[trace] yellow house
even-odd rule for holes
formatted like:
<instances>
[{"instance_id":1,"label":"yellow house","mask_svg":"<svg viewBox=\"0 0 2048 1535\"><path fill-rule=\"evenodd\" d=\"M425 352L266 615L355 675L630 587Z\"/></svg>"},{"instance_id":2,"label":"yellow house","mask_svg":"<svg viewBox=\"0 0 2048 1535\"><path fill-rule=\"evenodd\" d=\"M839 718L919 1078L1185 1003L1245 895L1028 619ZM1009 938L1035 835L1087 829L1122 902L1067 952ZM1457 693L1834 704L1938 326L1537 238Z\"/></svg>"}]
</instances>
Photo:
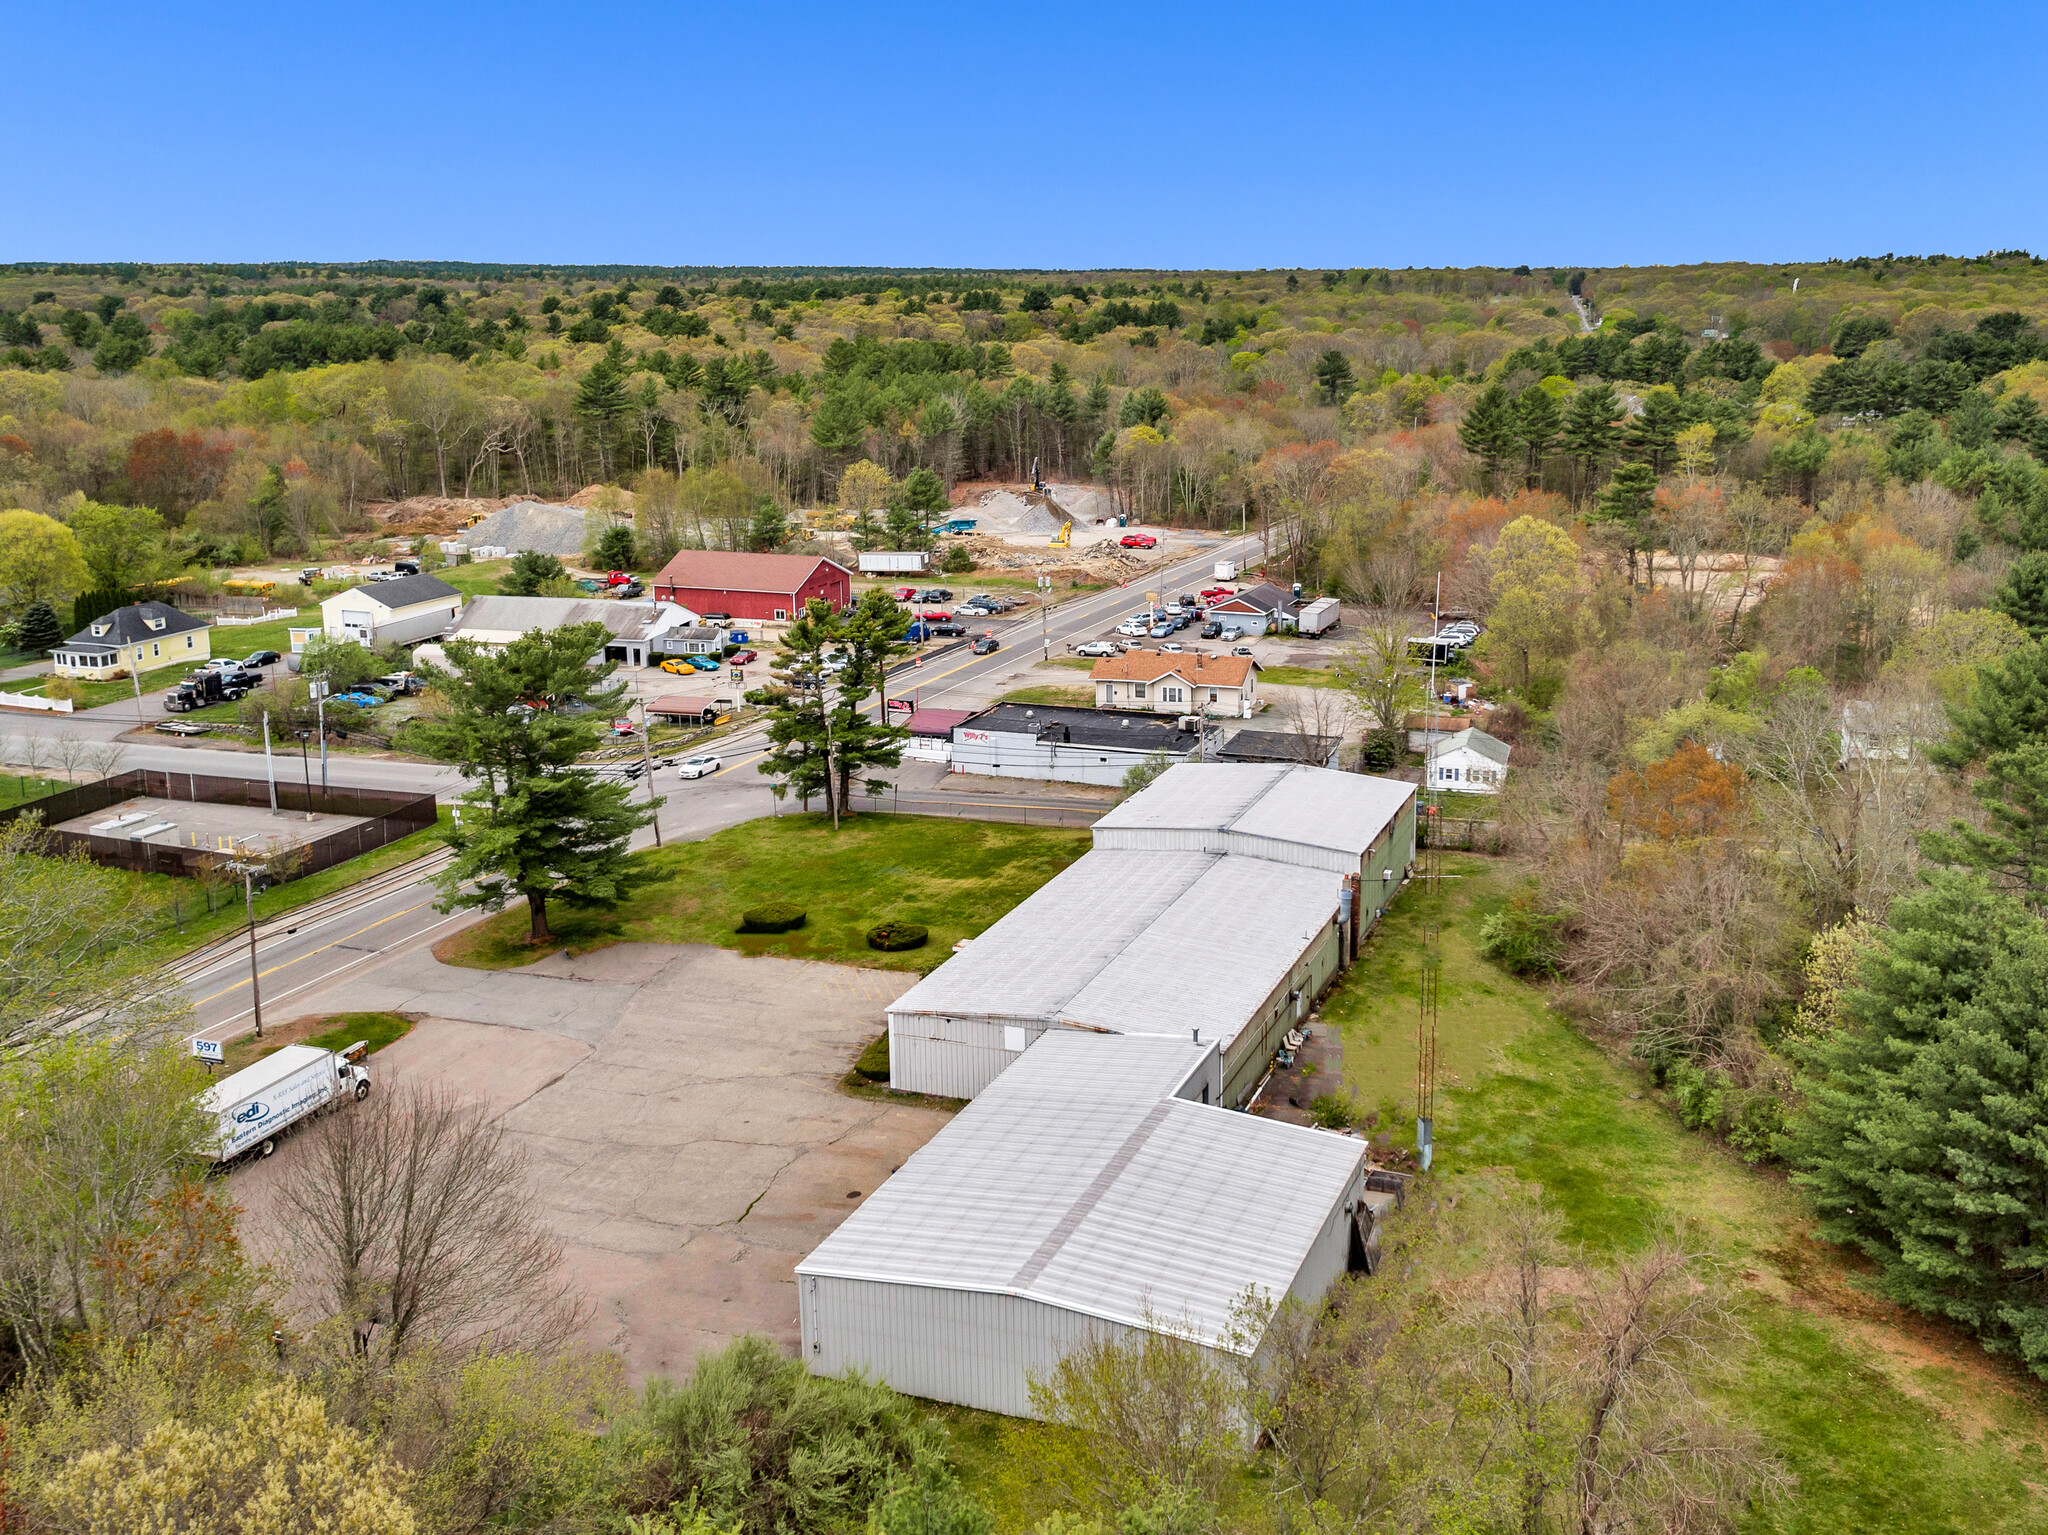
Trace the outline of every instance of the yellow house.
<instances>
[{"instance_id":1,"label":"yellow house","mask_svg":"<svg viewBox=\"0 0 2048 1535\"><path fill-rule=\"evenodd\" d=\"M162 602L148 601L119 608L96 619L53 651L55 673L90 680L104 679L119 673L142 673L172 665L196 666L210 659L210 628L206 621Z\"/></svg>"}]
</instances>

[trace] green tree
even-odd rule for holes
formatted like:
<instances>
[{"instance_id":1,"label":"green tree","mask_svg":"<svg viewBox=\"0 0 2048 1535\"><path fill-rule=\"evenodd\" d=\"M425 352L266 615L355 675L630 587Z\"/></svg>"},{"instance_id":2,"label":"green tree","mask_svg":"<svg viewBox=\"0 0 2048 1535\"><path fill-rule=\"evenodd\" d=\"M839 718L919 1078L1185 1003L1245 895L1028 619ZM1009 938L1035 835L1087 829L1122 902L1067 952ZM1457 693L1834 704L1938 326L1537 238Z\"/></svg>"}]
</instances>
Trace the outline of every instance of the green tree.
<instances>
[{"instance_id":1,"label":"green tree","mask_svg":"<svg viewBox=\"0 0 2048 1535\"><path fill-rule=\"evenodd\" d=\"M614 663L590 664L609 637L604 624L592 623L526 633L496 653L474 643L452 639L444 645L451 668L422 667L442 707L413 727L422 746L432 755L453 763L477 785L463 796L461 819L440 834L457 855L437 879L443 893L437 909L480 908L499 911L514 897L527 901L532 943L552 938L547 916L550 900L583 909L612 909L655 873L626 859L632 833L652 822L657 806L633 801L629 783L601 781L578 760L597 745L602 722L620 709L625 689L612 681Z\"/></svg>"},{"instance_id":2,"label":"green tree","mask_svg":"<svg viewBox=\"0 0 2048 1535\"><path fill-rule=\"evenodd\" d=\"M1991 1351L2013 1353L2037 1375L2048 1376L2048 1297L2038 1279L2048 1235L2048 1164L2040 1135L2048 1113L2043 1041L2048 1038L2048 934L2020 900L1992 891L1979 876L1944 872L1892 906L1889 925L1863 955L1858 986L1842 998L1843 1025L1818 1040L1793 1047L1801 1064L1801 1103L1784 1138L1785 1155L1819 1215L1824 1238L1857 1248L1874 1263L1880 1291L1900 1304L1968 1326Z\"/></svg>"},{"instance_id":3,"label":"green tree","mask_svg":"<svg viewBox=\"0 0 2048 1535\"><path fill-rule=\"evenodd\" d=\"M29 604L20 622L18 633L18 644L23 651L39 655L60 645L66 637L53 606L48 600L39 599Z\"/></svg>"},{"instance_id":4,"label":"green tree","mask_svg":"<svg viewBox=\"0 0 2048 1535\"><path fill-rule=\"evenodd\" d=\"M1531 489L1539 485L1543 460L1552 452L1559 438L1562 424L1561 414L1555 398L1539 384L1529 386L1516 397L1513 408L1513 435L1523 450L1526 482Z\"/></svg>"},{"instance_id":5,"label":"green tree","mask_svg":"<svg viewBox=\"0 0 2048 1535\"><path fill-rule=\"evenodd\" d=\"M1946 704L1951 730L1950 738L1928 748L1931 759L1955 772L1967 768L1992 754L2048 738L2048 640L2004 655L1978 669L1976 683L1961 701Z\"/></svg>"},{"instance_id":6,"label":"green tree","mask_svg":"<svg viewBox=\"0 0 2048 1535\"><path fill-rule=\"evenodd\" d=\"M1812 506L1817 478L1831 454L1831 440L1810 425L1806 430L1771 447L1767 461L1772 471L1784 476L1789 486L1795 489L1803 502Z\"/></svg>"},{"instance_id":7,"label":"green tree","mask_svg":"<svg viewBox=\"0 0 2048 1535\"><path fill-rule=\"evenodd\" d=\"M2020 556L2008 570L2004 579L1989 601L1990 608L2011 618L2037 640L2048 638L2048 550L2030 550Z\"/></svg>"},{"instance_id":8,"label":"green tree","mask_svg":"<svg viewBox=\"0 0 2048 1535\"><path fill-rule=\"evenodd\" d=\"M1628 418L1622 434L1624 446L1629 455L1649 465L1660 476L1669 465L1674 453L1677 433L1689 424L1684 402L1677 394L1665 389L1652 389L1642 399L1640 411Z\"/></svg>"},{"instance_id":9,"label":"green tree","mask_svg":"<svg viewBox=\"0 0 2048 1535\"><path fill-rule=\"evenodd\" d=\"M890 783L872 776L878 770L899 768L908 730L888 723L885 708L889 663L909 649L905 638L911 620L908 611L898 606L883 588L873 588L864 593L852 611L838 622L838 638L849 665L837 676L833 747L838 770L836 794L843 812L850 809L854 779L862 779L870 796L886 793ZM872 692L876 699L875 718L869 721L862 712L863 701Z\"/></svg>"},{"instance_id":10,"label":"green tree","mask_svg":"<svg viewBox=\"0 0 2048 1535\"><path fill-rule=\"evenodd\" d=\"M0 512L0 610L18 612L40 600L54 604L68 600L87 585L89 576L74 532L58 520L31 511L16 509Z\"/></svg>"},{"instance_id":11,"label":"green tree","mask_svg":"<svg viewBox=\"0 0 2048 1535\"><path fill-rule=\"evenodd\" d=\"M1946 831L1930 830L1920 834L1922 856L1935 862L1977 870L2022 898L2037 911L2048 905L2048 742L2035 741L1989 755L1970 789L1983 805L1987 825L1983 830L1955 819Z\"/></svg>"},{"instance_id":12,"label":"green tree","mask_svg":"<svg viewBox=\"0 0 2048 1535\"><path fill-rule=\"evenodd\" d=\"M631 570L634 564L636 549L632 526L621 523L614 523L605 527L599 535L593 547L594 567L601 570Z\"/></svg>"},{"instance_id":13,"label":"green tree","mask_svg":"<svg viewBox=\"0 0 2048 1535\"><path fill-rule=\"evenodd\" d=\"M1350 361L1342 352L1332 349L1320 353L1315 364L1314 374L1326 405L1339 405L1351 393L1354 381L1354 374Z\"/></svg>"},{"instance_id":14,"label":"green tree","mask_svg":"<svg viewBox=\"0 0 2048 1535\"><path fill-rule=\"evenodd\" d=\"M343 693L392 670L392 666L363 643L354 640L333 638L322 634L309 639L301 658L301 674L310 679L320 679L328 684L331 693Z\"/></svg>"},{"instance_id":15,"label":"green tree","mask_svg":"<svg viewBox=\"0 0 2048 1535\"><path fill-rule=\"evenodd\" d=\"M525 549L514 556L509 567L498 583L500 594L526 596L539 594L545 584L567 578L566 568L558 556Z\"/></svg>"},{"instance_id":16,"label":"green tree","mask_svg":"<svg viewBox=\"0 0 2048 1535\"><path fill-rule=\"evenodd\" d=\"M152 345L146 334L138 335L128 332L117 332L106 335L93 350L93 363L100 372L110 376L117 376L132 370L152 354Z\"/></svg>"},{"instance_id":17,"label":"green tree","mask_svg":"<svg viewBox=\"0 0 2048 1535\"><path fill-rule=\"evenodd\" d=\"M266 557L274 551L280 536L287 526L287 508L289 493L281 465L272 463L247 502L257 536Z\"/></svg>"},{"instance_id":18,"label":"green tree","mask_svg":"<svg viewBox=\"0 0 2048 1535\"><path fill-rule=\"evenodd\" d=\"M1948 415L1947 428L1951 442L1963 449L1983 449L1990 445L1997 433L1998 414L1990 398L1979 389L1972 388L1965 391Z\"/></svg>"},{"instance_id":19,"label":"green tree","mask_svg":"<svg viewBox=\"0 0 2048 1535\"><path fill-rule=\"evenodd\" d=\"M1493 490L1499 474L1514 452L1516 443L1513 407L1505 389L1496 382L1486 386L1475 399L1458 428L1459 439L1464 448L1481 460L1486 488Z\"/></svg>"},{"instance_id":20,"label":"green tree","mask_svg":"<svg viewBox=\"0 0 2048 1535\"><path fill-rule=\"evenodd\" d=\"M911 471L889 499L890 504L923 514L940 514L950 511L950 503L944 482L934 469L922 466Z\"/></svg>"},{"instance_id":21,"label":"green tree","mask_svg":"<svg viewBox=\"0 0 2048 1535\"><path fill-rule=\"evenodd\" d=\"M1611 386L1605 382L1583 386L1574 393L1564 413L1562 428L1562 449L1574 463L1579 496L1593 484L1601 471L1617 450L1619 431L1617 423L1622 407Z\"/></svg>"},{"instance_id":22,"label":"green tree","mask_svg":"<svg viewBox=\"0 0 2048 1535\"><path fill-rule=\"evenodd\" d=\"M839 621L826 602L814 600L793 620L780 641L777 672L788 685L775 704L766 732L770 744L756 770L773 781L772 791L778 799L794 795L807 811L812 797L826 797L831 810L830 738L824 660L838 638Z\"/></svg>"},{"instance_id":23,"label":"green tree","mask_svg":"<svg viewBox=\"0 0 2048 1535\"><path fill-rule=\"evenodd\" d=\"M1526 690L1533 679L1535 661L1558 658L1570 652L1579 600L1578 548L1566 530L1534 517L1525 515L1507 524L1489 555L1490 586L1494 602L1487 639L1489 647L1500 647L1516 659L1520 686Z\"/></svg>"},{"instance_id":24,"label":"green tree","mask_svg":"<svg viewBox=\"0 0 2048 1535\"><path fill-rule=\"evenodd\" d=\"M763 494L759 499L748 527L747 544L749 549L759 552L772 551L787 542L789 535L787 518L780 504L771 496Z\"/></svg>"},{"instance_id":25,"label":"green tree","mask_svg":"<svg viewBox=\"0 0 2048 1535\"><path fill-rule=\"evenodd\" d=\"M1628 583L1632 589L1636 583L1637 556L1653 541L1651 517L1655 504L1657 473L1648 463L1635 462L1619 466L1608 484L1599 495L1591 521L1611 527L1627 556Z\"/></svg>"},{"instance_id":26,"label":"green tree","mask_svg":"<svg viewBox=\"0 0 2048 1535\"><path fill-rule=\"evenodd\" d=\"M94 587L107 589L129 588L156 576L164 558L164 523L156 511L87 501L72 510L67 519Z\"/></svg>"}]
</instances>

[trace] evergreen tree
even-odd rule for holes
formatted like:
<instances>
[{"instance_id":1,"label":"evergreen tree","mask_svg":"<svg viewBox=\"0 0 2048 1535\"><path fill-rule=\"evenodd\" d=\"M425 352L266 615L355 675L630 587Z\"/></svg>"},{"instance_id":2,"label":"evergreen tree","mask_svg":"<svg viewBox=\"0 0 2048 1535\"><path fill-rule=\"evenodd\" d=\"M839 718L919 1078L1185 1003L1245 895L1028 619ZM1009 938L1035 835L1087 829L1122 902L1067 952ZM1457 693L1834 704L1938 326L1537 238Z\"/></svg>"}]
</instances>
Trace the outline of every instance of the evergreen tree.
<instances>
[{"instance_id":1,"label":"evergreen tree","mask_svg":"<svg viewBox=\"0 0 2048 1535\"><path fill-rule=\"evenodd\" d=\"M1605 383L1584 385L1574 393L1563 415L1562 428L1562 448L1578 468L1580 486L1589 488L1616 450L1619 432L1617 422L1623 410L1611 386Z\"/></svg>"},{"instance_id":2,"label":"evergreen tree","mask_svg":"<svg viewBox=\"0 0 2048 1535\"><path fill-rule=\"evenodd\" d=\"M1659 475L1665 471L1675 450L1676 433L1689 424L1684 404L1678 395L1668 390L1656 389L1648 392L1643 398L1640 412L1630 417L1623 430L1624 446L1629 455L1648 465Z\"/></svg>"},{"instance_id":3,"label":"evergreen tree","mask_svg":"<svg viewBox=\"0 0 2048 1535\"><path fill-rule=\"evenodd\" d=\"M829 771L828 728L823 661L838 636L838 619L824 601L814 600L793 620L782 637L777 675L787 685L783 696L777 700L766 731L770 744L756 770L775 781L772 788L778 799L793 794L807 811L812 797L831 795L833 784Z\"/></svg>"},{"instance_id":4,"label":"evergreen tree","mask_svg":"<svg viewBox=\"0 0 2048 1535\"><path fill-rule=\"evenodd\" d=\"M1352 366L1342 352L1331 348L1320 354L1315 364L1314 373L1326 404L1338 405L1351 393L1354 377Z\"/></svg>"},{"instance_id":5,"label":"evergreen tree","mask_svg":"<svg viewBox=\"0 0 2048 1535\"><path fill-rule=\"evenodd\" d=\"M1514 434L1524 453L1524 470L1528 487L1535 488L1540 484L1542 463L1555 447L1561 431L1561 413L1554 397L1539 385L1530 385L1516 398L1513 411Z\"/></svg>"},{"instance_id":6,"label":"evergreen tree","mask_svg":"<svg viewBox=\"0 0 2048 1535\"><path fill-rule=\"evenodd\" d=\"M1651 516L1655 502L1657 475L1649 464L1637 462L1620 465L1599 497L1591 520L1613 526L1621 539L1628 560L1628 581L1631 588L1636 584L1636 565L1638 554L1652 542Z\"/></svg>"},{"instance_id":7,"label":"evergreen tree","mask_svg":"<svg viewBox=\"0 0 2048 1535\"><path fill-rule=\"evenodd\" d=\"M757 552L769 552L785 544L789 536L787 518L780 504L771 496L764 494L760 498L748 528L748 547Z\"/></svg>"},{"instance_id":8,"label":"evergreen tree","mask_svg":"<svg viewBox=\"0 0 2048 1535\"><path fill-rule=\"evenodd\" d=\"M286 506L288 491L281 466L272 463L248 503L262 548L266 556L272 552L287 523Z\"/></svg>"},{"instance_id":9,"label":"evergreen tree","mask_svg":"<svg viewBox=\"0 0 2048 1535\"><path fill-rule=\"evenodd\" d=\"M440 833L457 857L436 879L443 893L437 909L500 909L517 897L528 903L531 942L551 939L547 905L554 900L583 909L611 909L654 873L626 859L632 833L652 822L656 806L632 802L630 784L599 779L578 760L597 745L602 722L619 709L625 689L610 681L614 664L590 665L609 637L605 625L594 623L526 633L498 651L459 639L445 642L449 669L421 666L444 706L412 727L429 754L454 763L476 786L463 796L463 818Z\"/></svg>"},{"instance_id":10,"label":"evergreen tree","mask_svg":"<svg viewBox=\"0 0 2048 1535\"><path fill-rule=\"evenodd\" d=\"M1500 471L1513 455L1516 446L1514 409L1505 390L1499 383L1491 383L1481 390L1458 427L1459 440L1465 449L1481 461L1487 489L1493 490Z\"/></svg>"},{"instance_id":11,"label":"evergreen tree","mask_svg":"<svg viewBox=\"0 0 2048 1535\"><path fill-rule=\"evenodd\" d=\"M2010 617L2038 640L2048 636L2048 551L2035 549L2021 555L2008 570L2005 578L1988 603L1989 607Z\"/></svg>"},{"instance_id":12,"label":"evergreen tree","mask_svg":"<svg viewBox=\"0 0 2048 1535\"><path fill-rule=\"evenodd\" d=\"M557 556L526 549L514 556L509 567L498 583L501 594L525 596L536 595L546 583L566 579L566 568Z\"/></svg>"},{"instance_id":13,"label":"evergreen tree","mask_svg":"<svg viewBox=\"0 0 2048 1535\"><path fill-rule=\"evenodd\" d=\"M853 781L862 778L871 797L888 791L889 783L870 776L876 768L899 768L908 730L887 723L886 699L889 663L908 649L905 639L910 620L908 612L893 601L885 589L871 588L838 624L837 637L849 664L837 676L834 709L833 747L838 770L836 792L843 813L850 811ZM875 717L870 721L862 711L868 694L875 694Z\"/></svg>"},{"instance_id":14,"label":"evergreen tree","mask_svg":"<svg viewBox=\"0 0 2048 1535\"><path fill-rule=\"evenodd\" d=\"M599 536L593 551L595 568L607 571L631 569L635 560L636 548L633 530L629 524L615 523L605 528Z\"/></svg>"},{"instance_id":15,"label":"evergreen tree","mask_svg":"<svg viewBox=\"0 0 2048 1535\"><path fill-rule=\"evenodd\" d=\"M2038 911L2048 904L2048 742L2035 741L1989 756L1982 774L1971 783L1971 790L1984 806L1988 829L1981 830L1962 820L1952 820L1948 831L1923 831L1920 840L1922 855L1935 862L1977 870L2023 898Z\"/></svg>"},{"instance_id":16,"label":"evergreen tree","mask_svg":"<svg viewBox=\"0 0 2048 1535\"><path fill-rule=\"evenodd\" d=\"M2002 441L2014 441L2030 444L2043 423L2043 417L2039 405L2030 394L2014 391L1998 410L1995 425L1995 436Z\"/></svg>"},{"instance_id":17,"label":"evergreen tree","mask_svg":"<svg viewBox=\"0 0 2048 1535\"><path fill-rule=\"evenodd\" d=\"M1802 1106L1788 1127L1783 1149L1819 1214L1822 1236L1858 1248L1876 1264L1878 1288L1895 1301L1970 1327L1988 1349L2015 1353L2037 1374L2048 1375L2048 1292L2039 1279L2048 1245L2048 1154L2040 1128L2048 1122L2048 933L2018 900L1993 892L1976 876L1941 872L1924 889L1895 903L1888 927L1861 961L1859 986L1842 997L1843 1025L1817 1041L1800 1045Z\"/></svg>"},{"instance_id":18,"label":"evergreen tree","mask_svg":"<svg viewBox=\"0 0 2048 1535\"><path fill-rule=\"evenodd\" d=\"M1977 669L1976 682L1963 701L1946 705L1952 732L1949 740L1929 746L1929 758L1954 771L1965 769L1990 755L2048 739L2048 641L2012 653Z\"/></svg>"},{"instance_id":19,"label":"evergreen tree","mask_svg":"<svg viewBox=\"0 0 2048 1535\"><path fill-rule=\"evenodd\" d=\"M935 470L927 467L913 469L896 487L891 497L891 504L919 514L938 514L950 511L950 503L944 482Z\"/></svg>"},{"instance_id":20,"label":"evergreen tree","mask_svg":"<svg viewBox=\"0 0 2048 1535\"><path fill-rule=\"evenodd\" d=\"M1947 429L1950 440L1955 446L1967 449L1983 449L1991 443L1998 428L1998 416L1990 398L1979 389L1972 388L1965 391L1948 415Z\"/></svg>"},{"instance_id":21,"label":"evergreen tree","mask_svg":"<svg viewBox=\"0 0 2048 1535\"><path fill-rule=\"evenodd\" d=\"M28 605L19 624L19 645L22 650L34 654L40 654L62 644L65 636L53 606L49 600L39 599Z\"/></svg>"}]
</instances>

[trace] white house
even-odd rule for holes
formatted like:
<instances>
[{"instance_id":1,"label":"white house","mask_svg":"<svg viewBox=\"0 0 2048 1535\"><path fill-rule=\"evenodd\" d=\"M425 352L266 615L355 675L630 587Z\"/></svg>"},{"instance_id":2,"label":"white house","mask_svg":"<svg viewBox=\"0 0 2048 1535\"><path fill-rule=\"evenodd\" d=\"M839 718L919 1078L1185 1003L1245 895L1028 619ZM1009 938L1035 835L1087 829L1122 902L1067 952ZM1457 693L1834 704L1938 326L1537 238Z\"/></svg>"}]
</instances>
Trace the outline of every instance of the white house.
<instances>
[{"instance_id":1,"label":"white house","mask_svg":"<svg viewBox=\"0 0 2048 1535\"><path fill-rule=\"evenodd\" d=\"M1257 665L1250 657L1210 655L1202 652L1175 653L1133 650L1122 655L1097 660L1091 672L1098 708L1117 707L1175 714L1198 714L1228 718L1250 718L1255 708Z\"/></svg>"},{"instance_id":2,"label":"white house","mask_svg":"<svg viewBox=\"0 0 2048 1535\"><path fill-rule=\"evenodd\" d=\"M1481 794L1496 794L1505 782L1511 747L1477 727L1467 727L1443 738L1429 748L1425 762L1425 783L1432 789Z\"/></svg>"},{"instance_id":3,"label":"white house","mask_svg":"<svg viewBox=\"0 0 2048 1535\"><path fill-rule=\"evenodd\" d=\"M332 640L352 640L367 645L406 644L443 635L453 623L465 600L459 591L433 575L421 574L361 585L327 599L321 605L323 635Z\"/></svg>"},{"instance_id":4,"label":"white house","mask_svg":"<svg viewBox=\"0 0 2048 1535\"><path fill-rule=\"evenodd\" d=\"M103 679L119 673L137 674L176 664L199 665L210 658L210 629L206 621L157 600L122 606L92 621L53 652L55 673L85 679Z\"/></svg>"}]
</instances>

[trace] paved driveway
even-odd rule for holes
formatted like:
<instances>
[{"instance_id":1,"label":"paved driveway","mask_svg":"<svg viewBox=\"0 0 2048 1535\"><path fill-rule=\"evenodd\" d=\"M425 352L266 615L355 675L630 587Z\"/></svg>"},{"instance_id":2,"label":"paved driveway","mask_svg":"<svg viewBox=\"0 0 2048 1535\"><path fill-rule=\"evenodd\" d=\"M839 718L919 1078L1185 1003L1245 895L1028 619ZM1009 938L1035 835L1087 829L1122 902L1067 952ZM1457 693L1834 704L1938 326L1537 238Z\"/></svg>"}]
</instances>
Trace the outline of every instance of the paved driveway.
<instances>
[{"instance_id":1,"label":"paved driveway","mask_svg":"<svg viewBox=\"0 0 2048 1535\"><path fill-rule=\"evenodd\" d=\"M799 1333L793 1265L945 1122L937 1111L849 1097L836 1084L862 1045L882 1028L882 1011L915 977L776 958L749 958L711 947L622 944L572 961L557 956L513 973L444 967L420 949L312 1000L303 1011L390 1010L425 1013L427 1019L371 1063L385 1080L438 1075L489 1101L533 1161L536 1197L564 1238L570 1270L597 1308L589 1338L622 1351L631 1377L686 1373L697 1351L755 1330L794 1353ZM260 1220L266 1185L296 1149L287 1140L272 1163L238 1170L234 1193Z\"/></svg>"}]
</instances>

